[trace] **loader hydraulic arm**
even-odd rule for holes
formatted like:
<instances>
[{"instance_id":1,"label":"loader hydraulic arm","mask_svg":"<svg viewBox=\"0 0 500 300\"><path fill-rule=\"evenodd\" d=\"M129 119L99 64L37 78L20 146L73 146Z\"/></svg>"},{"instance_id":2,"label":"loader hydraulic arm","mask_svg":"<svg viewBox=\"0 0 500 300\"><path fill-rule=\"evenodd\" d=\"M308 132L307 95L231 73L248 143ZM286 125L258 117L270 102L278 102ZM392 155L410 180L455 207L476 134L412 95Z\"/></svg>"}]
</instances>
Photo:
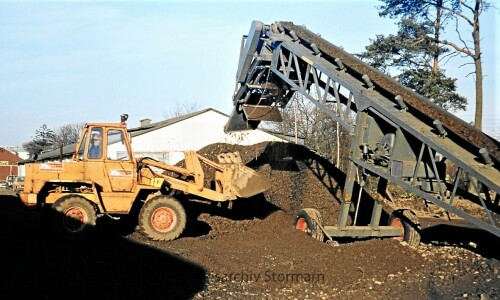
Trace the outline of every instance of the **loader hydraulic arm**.
<instances>
[{"instance_id":1,"label":"loader hydraulic arm","mask_svg":"<svg viewBox=\"0 0 500 300\"><path fill-rule=\"evenodd\" d=\"M184 168L179 167L171 165L149 158L143 158L139 159L140 164L142 167L151 166L149 167L154 167L165 170L166 171L170 171L186 176L193 176L194 174L190 171Z\"/></svg>"},{"instance_id":2,"label":"loader hydraulic arm","mask_svg":"<svg viewBox=\"0 0 500 300\"><path fill-rule=\"evenodd\" d=\"M151 180L155 178L162 178L168 185L169 189L180 191L186 194L191 194L206 199L217 201L235 200L237 197L244 198L250 197L268 189L269 185L260 174L245 166L242 162L239 153L223 153L218 155L219 163L216 163L200 155L194 151L184 151L186 168L174 166L148 158L143 158L139 159L139 171L143 177ZM206 165L206 169L212 169L215 173L214 181L212 185L205 183L205 173L202 163ZM177 176L163 172L155 171L151 168L155 168L177 174Z\"/></svg>"}]
</instances>

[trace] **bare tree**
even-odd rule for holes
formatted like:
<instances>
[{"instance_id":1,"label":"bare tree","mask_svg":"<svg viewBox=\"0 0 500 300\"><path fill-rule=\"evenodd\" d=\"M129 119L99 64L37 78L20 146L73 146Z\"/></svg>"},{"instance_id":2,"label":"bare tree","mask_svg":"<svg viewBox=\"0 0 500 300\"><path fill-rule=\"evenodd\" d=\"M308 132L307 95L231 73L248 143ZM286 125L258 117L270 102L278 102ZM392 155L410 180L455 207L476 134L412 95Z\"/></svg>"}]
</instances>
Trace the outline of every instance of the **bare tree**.
<instances>
[{"instance_id":1,"label":"bare tree","mask_svg":"<svg viewBox=\"0 0 500 300\"><path fill-rule=\"evenodd\" d=\"M72 124L65 125L53 130L48 128L47 124L43 124L40 128L36 130L35 135L32 139L33 140L23 143L23 148L28 151L31 157L35 157L44 151L52 150L59 147L71 144L77 142L81 133L84 123L74 123Z\"/></svg>"},{"instance_id":2,"label":"bare tree","mask_svg":"<svg viewBox=\"0 0 500 300\"><path fill-rule=\"evenodd\" d=\"M75 143L77 142L80 136L84 123L71 123L73 124L68 124L60 127L55 130L54 139L54 144L59 146L63 146Z\"/></svg>"},{"instance_id":3,"label":"bare tree","mask_svg":"<svg viewBox=\"0 0 500 300\"><path fill-rule=\"evenodd\" d=\"M447 40L439 40L439 42L450 47L458 53L473 60L474 71L468 74L475 74L476 109L475 114L475 127L481 130L482 126L483 98L483 80L482 61L480 27L480 15L491 6L489 3L483 0L474 0L472 5L468 4L466 0L457 0L459 5L457 8L450 6L442 6L442 9L451 12L455 17L456 21L455 30L461 45ZM472 45L463 38L462 33L459 29L459 21L462 20L470 27L472 38Z\"/></svg>"},{"instance_id":4,"label":"bare tree","mask_svg":"<svg viewBox=\"0 0 500 300\"><path fill-rule=\"evenodd\" d=\"M196 100L195 102L185 103L181 103L177 102L174 107L169 110L169 111L164 113L163 117L166 119L174 118L194 112L199 111L200 109L200 105Z\"/></svg>"},{"instance_id":5,"label":"bare tree","mask_svg":"<svg viewBox=\"0 0 500 300\"><path fill-rule=\"evenodd\" d=\"M347 131L343 130L337 123L322 111L316 108L314 104L299 93L295 93L287 106L282 109L283 122L277 123L265 123L266 127L273 131L290 136L294 136L304 140L304 145L309 148L315 150L318 154L335 162L339 168L342 163L347 158L350 144L350 137ZM330 109L335 110L334 103L326 103L327 107L331 106Z\"/></svg>"},{"instance_id":6,"label":"bare tree","mask_svg":"<svg viewBox=\"0 0 500 300\"><path fill-rule=\"evenodd\" d=\"M35 140L31 140L22 144L23 149L24 149L29 153L29 157L31 158L35 158L41 153L43 149L42 148Z\"/></svg>"}]
</instances>

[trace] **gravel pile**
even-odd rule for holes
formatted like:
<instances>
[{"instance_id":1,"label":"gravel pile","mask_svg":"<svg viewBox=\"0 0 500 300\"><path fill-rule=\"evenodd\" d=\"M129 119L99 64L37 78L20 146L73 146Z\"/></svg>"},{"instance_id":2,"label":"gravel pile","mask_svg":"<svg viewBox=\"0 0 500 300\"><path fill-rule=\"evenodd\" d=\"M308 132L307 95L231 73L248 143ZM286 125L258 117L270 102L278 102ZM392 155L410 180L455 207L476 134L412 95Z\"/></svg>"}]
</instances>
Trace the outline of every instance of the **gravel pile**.
<instances>
[{"instance_id":1,"label":"gravel pile","mask_svg":"<svg viewBox=\"0 0 500 300\"><path fill-rule=\"evenodd\" d=\"M218 153L225 152L239 152L244 163L251 168L256 170L265 177L271 185L270 189L262 194L267 202L290 215L294 215L302 208L312 207L319 210L325 223L331 225L336 223L340 206L341 189L346 175L328 161L305 147L299 145L288 143L273 142L256 144L251 146L242 146L219 143L206 146L197 152L203 156L215 161ZM206 180L214 180L207 169Z\"/></svg>"}]
</instances>

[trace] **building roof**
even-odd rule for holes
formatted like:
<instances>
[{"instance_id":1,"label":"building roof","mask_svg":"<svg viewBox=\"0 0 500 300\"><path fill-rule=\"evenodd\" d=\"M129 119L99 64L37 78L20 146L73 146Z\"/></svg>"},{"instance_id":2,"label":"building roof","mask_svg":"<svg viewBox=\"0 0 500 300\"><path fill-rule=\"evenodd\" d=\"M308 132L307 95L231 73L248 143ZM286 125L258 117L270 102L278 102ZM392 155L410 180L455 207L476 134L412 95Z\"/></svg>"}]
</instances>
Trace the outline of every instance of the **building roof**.
<instances>
[{"instance_id":1,"label":"building roof","mask_svg":"<svg viewBox=\"0 0 500 300\"><path fill-rule=\"evenodd\" d=\"M229 116L217 110L211 108L207 108L207 109L168 119L138 127L132 128L127 129L130 134L132 138L155 130L168 126L202 114L211 111L219 114L225 117L229 118ZM37 157L36 161L42 161L47 160L54 159L58 159L62 156L64 158L72 156L75 150L77 143L73 143L62 147L62 152L60 148L55 149L42 153ZM263 129L258 129L269 134L274 135L286 140L291 140L291 139L282 134L273 132ZM34 159L27 159L18 163L21 164L30 163L35 161Z\"/></svg>"},{"instance_id":2,"label":"building roof","mask_svg":"<svg viewBox=\"0 0 500 300\"><path fill-rule=\"evenodd\" d=\"M30 163L37 161L41 161L49 159L57 159L61 157L67 157L73 155L77 143L73 143L62 147L62 151L61 152L61 148L59 148L43 152L35 159L31 158L19 162L19 164L23 164Z\"/></svg>"},{"instance_id":3,"label":"building roof","mask_svg":"<svg viewBox=\"0 0 500 300\"><path fill-rule=\"evenodd\" d=\"M18 163L16 162L23 160L15 153L14 153L8 149L1 147L0 148L0 161L7 162L10 164L11 164Z\"/></svg>"},{"instance_id":4,"label":"building roof","mask_svg":"<svg viewBox=\"0 0 500 300\"><path fill-rule=\"evenodd\" d=\"M176 117L149 124L150 125L140 127L132 128L128 129L128 131L131 135L131 137L134 137L171 125L202 114L207 112L212 111L222 115L222 116L229 117L229 116L217 110L210 108L208 108L203 110Z\"/></svg>"},{"instance_id":5,"label":"building roof","mask_svg":"<svg viewBox=\"0 0 500 300\"><path fill-rule=\"evenodd\" d=\"M203 110L172 118L149 124L145 126L127 129L131 136L131 137L135 137L161 128L171 125L196 116L207 112L212 111L220 114L223 116L227 117L229 116L217 110L210 108L208 108ZM73 143L62 147L62 153L60 148L55 149L42 153L37 157L36 161L40 161L52 159L58 159L62 156L63 157L67 157L72 156L75 150L77 143ZM29 158L18 163L22 164L34 162L36 160Z\"/></svg>"}]
</instances>

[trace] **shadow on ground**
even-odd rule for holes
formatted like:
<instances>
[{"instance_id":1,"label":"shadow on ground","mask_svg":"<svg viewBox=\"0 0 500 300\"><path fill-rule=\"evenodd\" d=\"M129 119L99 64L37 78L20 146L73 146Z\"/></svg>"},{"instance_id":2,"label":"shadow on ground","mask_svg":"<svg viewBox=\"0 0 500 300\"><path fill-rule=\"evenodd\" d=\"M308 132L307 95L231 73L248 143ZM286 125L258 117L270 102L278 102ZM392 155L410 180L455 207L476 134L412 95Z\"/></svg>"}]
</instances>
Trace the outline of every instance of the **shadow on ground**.
<instances>
[{"instance_id":1,"label":"shadow on ground","mask_svg":"<svg viewBox=\"0 0 500 300\"><path fill-rule=\"evenodd\" d=\"M487 258L491 258L500 259L500 254L497 247L500 243L500 239L487 231L477 228L472 225L465 222L465 221L460 220L453 222L448 222L444 221L440 222L432 221L428 224L422 226L421 237L422 235L421 242L441 245L458 246L462 248L467 249L480 255ZM429 223L429 220L421 220L421 223Z\"/></svg>"},{"instance_id":2,"label":"shadow on ground","mask_svg":"<svg viewBox=\"0 0 500 300\"><path fill-rule=\"evenodd\" d=\"M2 299L58 299L62 298L79 299L105 298L116 299L188 299L205 287L206 273L204 269L171 253L135 243L119 236L108 238L99 237L83 242L74 242L62 241L43 229L41 217L38 213L27 211L14 196L0 195L0 293Z\"/></svg>"}]
</instances>

